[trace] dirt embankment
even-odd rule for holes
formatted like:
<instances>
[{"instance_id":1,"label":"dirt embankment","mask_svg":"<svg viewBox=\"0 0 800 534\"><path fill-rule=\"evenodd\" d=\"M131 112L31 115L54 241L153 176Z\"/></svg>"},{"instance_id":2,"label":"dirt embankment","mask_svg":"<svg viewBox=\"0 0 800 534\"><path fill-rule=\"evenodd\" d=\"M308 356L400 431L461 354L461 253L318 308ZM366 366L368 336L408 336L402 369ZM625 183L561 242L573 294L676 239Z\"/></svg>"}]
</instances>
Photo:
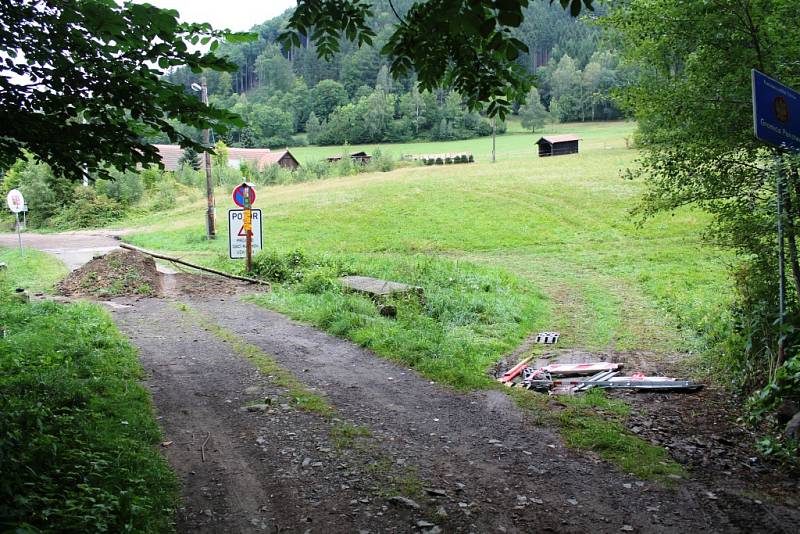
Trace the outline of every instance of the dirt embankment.
<instances>
[{"instance_id":1,"label":"dirt embankment","mask_svg":"<svg viewBox=\"0 0 800 534\"><path fill-rule=\"evenodd\" d=\"M137 296L146 297L157 296L161 294L161 285L160 276L152 257L136 252L120 249L94 259L71 273L58 285L58 291L65 296L87 297L103 299L126 296Z\"/></svg>"},{"instance_id":2,"label":"dirt embankment","mask_svg":"<svg viewBox=\"0 0 800 534\"><path fill-rule=\"evenodd\" d=\"M66 296L104 300L123 297L172 297L234 295L254 288L249 283L220 277L189 273L161 272L151 256L135 251L124 249L116 249L104 255L96 257L67 276L57 287L59 293Z\"/></svg>"}]
</instances>

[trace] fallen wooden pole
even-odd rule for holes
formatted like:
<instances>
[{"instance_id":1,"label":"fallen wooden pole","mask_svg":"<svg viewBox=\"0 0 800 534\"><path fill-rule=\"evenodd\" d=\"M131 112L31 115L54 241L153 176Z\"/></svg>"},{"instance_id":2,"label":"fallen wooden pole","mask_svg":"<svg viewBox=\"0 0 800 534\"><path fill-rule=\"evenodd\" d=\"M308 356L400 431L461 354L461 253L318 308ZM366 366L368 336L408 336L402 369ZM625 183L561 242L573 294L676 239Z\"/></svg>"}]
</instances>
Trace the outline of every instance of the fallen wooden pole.
<instances>
[{"instance_id":1,"label":"fallen wooden pole","mask_svg":"<svg viewBox=\"0 0 800 534\"><path fill-rule=\"evenodd\" d=\"M207 267L202 266L188 262L184 260L149 251L126 243L121 243L119 247L126 249L142 253L154 257L190 267L196 269L232 279L243 281L255 284L270 286L268 282L252 278L235 275Z\"/></svg>"}]
</instances>

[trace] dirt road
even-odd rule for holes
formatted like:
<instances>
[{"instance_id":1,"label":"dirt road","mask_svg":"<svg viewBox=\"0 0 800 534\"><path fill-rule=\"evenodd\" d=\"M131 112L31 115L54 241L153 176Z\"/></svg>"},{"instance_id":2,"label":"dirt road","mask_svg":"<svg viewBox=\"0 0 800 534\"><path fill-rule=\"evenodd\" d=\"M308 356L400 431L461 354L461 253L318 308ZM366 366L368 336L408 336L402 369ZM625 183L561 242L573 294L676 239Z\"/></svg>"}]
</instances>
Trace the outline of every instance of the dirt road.
<instances>
[{"instance_id":1,"label":"dirt road","mask_svg":"<svg viewBox=\"0 0 800 534\"><path fill-rule=\"evenodd\" d=\"M796 499L771 498L735 470L676 482L672 488L636 479L590 454L566 449L555 430L539 426L498 390L459 394L430 382L413 371L383 359L359 347L245 302L211 278L182 288L191 275L171 275L162 286L169 298L115 299L109 307L119 327L138 348L166 441L162 450L182 481L182 503L176 519L179 532L311 532L340 533L424 532L794 532L800 518ZM262 374L244 355L242 346L270 358L325 399L335 409L332 417L303 412L272 376ZM671 415L674 427L655 426L660 436L681 432L680 420L689 416L686 409ZM95 251L105 237L78 235L69 239ZM62 235L39 237L41 249L66 241Z\"/></svg>"},{"instance_id":2,"label":"dirt road","mask_svg":"<svg viewBox=\"0 0 800 534\"><path fill-rule=\"evenodd\" d=\"M178 518L180 532L678 532L790 532L800 519L798 510L692 480L680 482L673 490L638 480L595 458L565 448L557 434L528 420L502 392L454 393L354 345L231 297L183 301L194 313L183 312L174 301L154 299L127 302L131 306L112 311L120 327L139 348L169 446L164 451L183 482L183 505ZM309 386L324 395L337 411L333 419L298 411L269 378L261 375L229 342L214 335L203 321L212 321L267 354ZM370 435L341 440L341 428L368 429ZM271 399L268 411L247 412L246 404Z\"/></svg>"}]
</instances>

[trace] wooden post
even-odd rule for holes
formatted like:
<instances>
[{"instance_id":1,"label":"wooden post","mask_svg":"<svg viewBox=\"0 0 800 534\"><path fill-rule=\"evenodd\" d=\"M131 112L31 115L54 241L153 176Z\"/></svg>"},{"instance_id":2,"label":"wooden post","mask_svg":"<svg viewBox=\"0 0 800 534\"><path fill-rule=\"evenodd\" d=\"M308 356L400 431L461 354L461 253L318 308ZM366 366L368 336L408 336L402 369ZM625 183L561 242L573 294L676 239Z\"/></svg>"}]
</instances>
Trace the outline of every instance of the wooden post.
<instances>
[{"instance_id":1,"label":"wooden post","mask_svg":"<svg viewBox=\"0 0 800 534\"><path fill-rule=\"evenodd\" d=\"M203 143L206 150L203 154L206 178L207 200L207 212L206 216L207 232L207 239L216 239L215 210L215 204L210 154L207 151L210 146L210 132L208 128L203 129ZM208 106L208 96L205 76L201 80L201 99L204 105Z\"/></svg>"}]
</instances>

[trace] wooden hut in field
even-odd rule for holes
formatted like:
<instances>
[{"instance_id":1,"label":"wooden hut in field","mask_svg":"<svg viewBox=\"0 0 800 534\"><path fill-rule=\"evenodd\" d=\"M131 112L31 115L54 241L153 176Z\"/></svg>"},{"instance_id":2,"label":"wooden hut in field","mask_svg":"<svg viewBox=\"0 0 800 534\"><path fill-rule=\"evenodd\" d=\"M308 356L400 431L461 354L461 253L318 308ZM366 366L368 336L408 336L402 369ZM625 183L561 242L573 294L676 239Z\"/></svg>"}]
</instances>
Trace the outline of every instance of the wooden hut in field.
<instances>
[{"instance_id":1,"label":"wooden hut in field","mask_svg":"<svg viewBox=\"0 0 800 534\"><path fill-rule=\"evenodd\" d=\"M576 135L570 134L556 135L545 136L539 139L536 143L538 145L539 157L544 157L571 154L577 154L579 151L579 139Z\"/></svg>"},{"instance_id":2,"label":"wooden hut in field","mask_svg":"<svg viewBox=\"0 0 800 534\"><path fill-rule=\"evenodd\" d=\"M350 158L353 163L366 164L371 161L371 156L365 152L362 151L349 154ZM330 163L335 163L340 161L343 157L340 153L332 156L327 157L326 160Z\"/></svg>"}]
</instances>

